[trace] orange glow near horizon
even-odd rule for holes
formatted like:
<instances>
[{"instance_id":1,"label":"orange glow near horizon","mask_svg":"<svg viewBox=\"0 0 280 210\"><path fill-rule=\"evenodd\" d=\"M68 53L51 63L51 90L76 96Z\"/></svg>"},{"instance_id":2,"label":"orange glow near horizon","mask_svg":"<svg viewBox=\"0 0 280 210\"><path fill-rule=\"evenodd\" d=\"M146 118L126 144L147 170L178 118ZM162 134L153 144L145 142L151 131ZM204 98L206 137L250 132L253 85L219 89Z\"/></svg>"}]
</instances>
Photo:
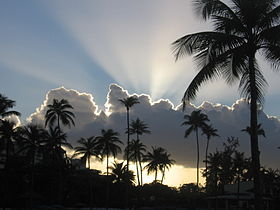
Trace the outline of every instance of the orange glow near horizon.
<instances>
[{"instance_id":1,"label":"orange glow near horizon","mask_svg":"<svg viewBox=\"0 0 280 210\"><path fill-rule=\"evenodd\" d=\"M168 186L178 187L181 185L189 183L196 183L196 168L185 168L184 166L180 165L173 165L170 169L169 171L166 171L165 180L164 178L163 184L170 185ZM97 161L93 159L91 161L91 168L94 169L92 168L102 171L102 173L106 173L106 161L100 162ZM155 175L154 173L147 175L147 170L143 170L143 182L146 183L150 183L154 181ZM137 184L136 169L136 168L135 164L130 164L130 169L134 171L135 177L135 184ZM200 184L203 185L205 184L205 178L202 177L201 172L200 175ZM162 176L162 175L159 171L158 173L157 180L161 180ZM109 166L111 166L114 161L112 157L109 160ZM118 162L122 162L123 160L114 159ZM144 168L145 164L143 164ZM201 171L202 167L200 170Z\"/></svg>"}]
</instances>

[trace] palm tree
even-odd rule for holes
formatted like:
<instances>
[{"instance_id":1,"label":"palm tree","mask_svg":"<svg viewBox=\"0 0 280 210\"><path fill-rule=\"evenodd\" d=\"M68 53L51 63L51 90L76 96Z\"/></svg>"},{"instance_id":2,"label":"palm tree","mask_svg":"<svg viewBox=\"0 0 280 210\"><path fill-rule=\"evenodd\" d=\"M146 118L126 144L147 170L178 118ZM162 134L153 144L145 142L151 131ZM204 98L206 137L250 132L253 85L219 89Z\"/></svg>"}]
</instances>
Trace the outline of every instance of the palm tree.
<instances>
[{"instance_id":1,"label":"palm tree","mask_svg":"<svg viewBox=\"0 0 280 210\"><path fill-rule=\"evenodd\" d=\"M44 150L45 156L50 157L51 161L51 164L55 166L56 165L59 167L61 167L57 165L60 165L64 160L66 152L65 151L62 147L73 149L71 144L67 142L67 137L66 133L61 133L60 129L57 127L54 128L50 127L49 126L49 131L45 134L45 138L43 141L45 145L44 146L45 152Z\"/></svg>"},{"instance_id":2,"label":"palm tree","mask_svg":"<svg viewBox=\"0 0 280 210\"><path fill-rule=\"evenodd\" d=\"M165 177L166 168L167 170L176 162L174 161L176 160L170 159L171 154L170 154L166 152L162 154L160 168L161 173L162 171L162 175L161 184L162 184Z\"/></svg>"},{"instance_id":3,"label":"palm tree","mask_svg":"<svg viewBox=\"0 0 280 210\"><path fill-rule=\"evenodd\" d=\"M5 96L1 94L0 95L0 115L2 118L7 117L13 115L20 116L21 114L19 112L15 111L9 111L9 109L14 107L15 105L15 101L9 99Z\"/></svg>"},{"instance_id":4,"label":"palm tree","mask_svg":"<svg viewBox=\"0 0 280 210\"><path fill-rule=\"evenodd\" d=\"M14 144L13 142L17 135L18 134L17 131L15 122L10 121L6 120L1 120L0 127L0 138L5 148L5 169L8 169L8 167L10 159L11 154L14 152Z\"/></svg>"},{"instance_id":5,"label":"palm tree","mask_svg":"<svg viewBox=\"0 0 280 210\"><path fill-rule=\"evenodd\" d=\"M157 180L157 176L158 172L161 168L162 158L163 154L167 151L161 147L152 147L152 152L148 152L146 156L145 156L143 161L149 163L143 168L146 169L147 169L148 175L154 172L155 173L155 177L154 182L158 181Z\"/></svg>"},{"instance_id":6,"label":"palm tree","mask_svg":"<svg viewBox=\"0 0 280 210\"><path fill-rule=\"evenodd\" d=\"M206 135L207 139L207 142L205 156L205 162L206 174L207 172L207 162L208 150L209 144L211 137L215 137L220 136L217 133L218 130L212 127L212 125L206 125L206 126L202 128L202 135Z\"/></svg>"},{"instance_id":7,"label":"palm tree","mask_svg":"<svg viewBox=\"0 0 280 210\"><path fill-rule=\"evenodd\" d=\"M112 156L115 158L120 152L121 154L121 149L119 145L119 144L123 144L120 140L118 136L119 136L119 133L114 131L111 129L106 130L102 129L101 132L101 136L98 136L97 138L97 142L99 149L100 147L100 151L102 158L105 157L106 157L106 165L107 171L106 170L107 177L109 174L109 170L108 172L109 166L109 157Z\"/></svg>"},{"instance_id":8,"label":"palm tree","mask_svg":"<svg viewBox=\"0 0 280 210\"><path fill-rule=\"evenodd\" d=\"M265 134L265 132L263 128L261 128L261 124L258 124L257 129L257 135L263 135L261 136L266 137ZM247 126L246 128L241 130L241 131L246 132L250 135L251 135L252 131L251 127Z\"/></svg>"},{"instance_id":9,"label":"palm tree","mask_svg":"<svg viewBox=\"0 0 280 210\"><path fill-rule=\"evenodd\" d=\"M136 134L136 138L138 142L133 142L138 144L138 147L140 146L140 147L142 146L142 152L145 152L145 145L144 145L141 143L140 142L139 136L145 134L149 134L152 132L148 129L149 127L145 123L138 118L136 120L132 120L131 124L130 125L130 134ZM139 148L138 149L138 153L137 157L138 157L137 159L139 163L140 170L141 182L141 186L143 183L143 178L142 171L143 173L142 166L142 162L141 160L143 156L143 153L141 153L141 148ZM137 147L136 148L137 150Z\"/></svg>"},{"instance_id":10,"label":"palm tree","mask_svg":"<svg viewBox=\"0 0 280 210\"><path fill-rule=\"evenodd\" d=\"M123 144L122 143L119 138L119 133L114 131L111 129L106 130L102 129L101 132L101 136L99 136L97 137L98 145L100 149L102 159L104 157L106 157L106 169L107 181L106 200L106 209L108 209L109 195L109 182L108 178L109 174L109 156L113 156L114 158L118 155L117 154L121 153L121 149L119 145L119 144Z\"/></svg>"},{"instance_id":11,"label":"palm tree","mask_svg":"<svg viewBox=\"0 0 280 210\"><path fill-rule=\"evenodd\" d=\"M127 98L119 99L119 101L126 107L127 115L127 131L130 131L129 122L130 122L129 117L129 111L132 106L139 103L138 99L135 97L131 96ZM127 147L128 148L127 155L127 169L129 172L129 148ZM127 132L127 146L129 145L130 137L130 132Z\"/></svg>"},{"instance_id":12,"label":"palm tree","mask_svg":"<svg viewBox=\"0 0 280 210\"><path fill-rule=\"evenodd\" d=\"M93 135L92 137L86 138L80 138L77 142L80 146L75 147L75 152L73 156L74 157L82 155L82 159L87 161L89 170L91 168L90 165L90 161L91 157L95 157L100 160L101 160L99 147L98 146L97 137L96 139Z\"/></svg>"},{"instance_id":13,"label":"palm tree","mask_svg":"<svg viewBox=\"0 0 280 210\"><path fill-rule=\"evenodd\" d=\"M198 130L199 128L202 129L207 126L206 121L210 121L209 120L206 114L201 113L201 111L202 110L192 111L191 115L185 115L184 118L187 121L185 121L181 124L184 125L189 126L187 130L185 132L185 138L186 138L194 131L196 135L197 153L197 188L199 185L199 145L198 134Z\"/></svg>"},{"instance_id":14,"label":"palm tree","mask_svg":"<svg viewBox=\"0 0 280 210\"><path fill-rule=\"evenodd\" d=\"M50 126L53 126L54 122L57 121L57 126L60 132L61 130L60 125L60 121L61 121L63 125L71 126L71 124L75 126L75 124L73 118L75 118L75 115L70 111L67 109L73 109L73 108L69 103L67 100L63 99L61 100L53 99L53 103L48 105L47 106L48 109L45 115L45 125L46 127L49 123Z\"/></svg>"},{"instance_id":15,"label":"palm tree","mask_svg":"<svg viewBox=\"0 0 280 210\"><path fill-rule=\"evenodd\" d=\"M130 153L129 155L129 159L135 162L136 166L137 177L138 181L138 185L142 185L143 184L142 173L142 161L146 151L146 146L138 140L133 140L130 142L129 149ZM125 150L125 155L127 155L127 147ZM140 177L139 176L139 172L138 165L139 163L140 173ZM139 178L141 177L141 179Z\"/></svg>"},{"instance_id":16,"label":"palm tree","mask_svg":"<svg viewBox=\"0 0 280 210\"><path fill-rule=\"evenodd\" d=\"M236 178L237 184L237 209L239 209L239 204L240 188L240 178L242 177L243 173L243 172L246 168L246 162L244 157L244 153L243 153L236 151L234 152L233 163L233 169L237 176Z\"/></svg>"},{"instance_id":17,"label":"palm tree","mask_svg":"<svg viewBox=\"0 0 280 210\"><path fill-rule=\"evenodd\" d=\"M17 132L19 133L20 139L21 142L19 142L21 146L18 152L18 153L22 153L22 152L26 153L27 157L29 157L31 161L31 183L30 181L31 187L30 205L32 209L33 203L34 182L35 164L36 156L40 154L40 151L42 151L44 138L46 131L38 125L28 124L28 125L21 127L17 128Z\"/></svg>"},{"instance_id":18,"label":"palm tree","mask_svg":"<svg viewBox=\"0 0 280 210\"><path fill-rule=\"evenodd\" d=\"M100 151L97 140L98 139L93 136L90 137L85 139L86 138L80 138L77 142L80 146L75 147L75 152L73 156L71 157L74 157L82 155L81 159L84 160L86 160L88 162L89 176L89 191L90 191L89 195L89 199L90 207L92 206L92 183L92 179L90 171L91 166L90 165L90 161L91 157L94 157L100 160L101 160Z\"/></svg>"},{"instance_id":19,"label":"palm tree","mask_svg":"<svg viewBox=\"0 0 280 210\"><path fill-rule=\"evenodd\" d=\"M134 179L133 171L129 170L131 171L127 172L126 165L124 165L124 162L119 163L115 161L113 163L113 166L109 167L110 171L111 169L111 176L112 174L114 181L112 182L119 183L123 182L126 183L133 183Z\"/></svg>"},{"instance_id":20,"label":"palm tree","mask_svg":"<svg viewBox=\"0 0 280 210\"><path fill-rule=\"evenodd\" d=\"M136 134L136 139L139 140L139 136L145 134L150 134L151 132L148 127L147 124L146 124L138 118L136 120L132 120L130 126L130 134Z\"/></svg>"},{"instance_id":21,"label":"palm tree","mask_svg":"<svg viewBox=\"0 0 280 210\"><path fill-rule=\"evenodd\" d=\"M205 20L212 19L214 26L214 31L201 32L187 35L177 40L173 43L176 60L182 56L189 54L195 54L195 58L198 62L200 68L199 72L192 81L186 91L183 98L184 106L187 100L194 99L200 86L207 81L222 75L228 84L240 79L239 89L241 90L241 95L245 97L250 103L250 127L252 128L251 137L251 152L254 175L255 203L255 208L259 210L261 205L260 176L260 166L258 142L257 128L258 122L257 116L258 104L262 104L263 100L263 89L267 84L265 79L257 64L256 56L257 52L262 52L266 59L273 64L274 67L278 67L280 46L280 40L279 36L274 36L280 32L279 24L280 14L280 7L277 0L231 0L227 4L219 0L195 0L194 3L197 12L200 13Z\"/></svg>"}]
</instances>

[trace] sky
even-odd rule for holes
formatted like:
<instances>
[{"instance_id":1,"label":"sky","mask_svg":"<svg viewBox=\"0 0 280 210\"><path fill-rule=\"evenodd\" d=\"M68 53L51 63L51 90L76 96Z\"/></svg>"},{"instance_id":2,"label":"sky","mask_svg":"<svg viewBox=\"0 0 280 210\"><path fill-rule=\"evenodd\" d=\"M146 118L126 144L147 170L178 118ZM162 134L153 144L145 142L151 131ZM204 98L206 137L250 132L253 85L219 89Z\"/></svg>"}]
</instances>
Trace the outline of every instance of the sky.
<instances>
[{"instance_id":1,"label":"sky","mask_svg":"<svg viewBox=\"0 0 280 210\"><path fill-rule=\"evenodd\" d=\"M183 114L178 107L184 91L197 72L196 66L191 57L186 57L176 62L172 53L171 43L183 35L200 31L211 30L211 24L201 21L193 11L190 0L144 0L140 1L122 0L59 0L14 0L0 2L0 25L1 29L0 40L0 81L1 93L16 101L16 109L22 113L21 121L24 122L26 118L39 122L44 112L45 103L52 97L67 97L71 92L74 96L68 97L75 103L78 127L70 131L72 140L83 135L89 135L93 128L97 133L99 128L114 126L120 133L124 131L124 123L120 124L124 116L123 110L117 103L118 98L136 93L143 100L143 104L135 107L134 117L141 116L151 126L152 134L142 139L148 146L157 145L165 146L176 157L177 166L194 167L195 157L193 141L189 140L188 147L183 136L184 128L180 127L183 118ZM246 106L240 98L238 91L238 85L227 86L222 79L204 85L198 93L197 99L190 106L190 110L200 108L213 117L213 122L223 128L222 133L223 138L233 135L248 138L238 131L248 125L248 115ZM261 119L269 131L271 144L267 144L268 140L263 142L265 150L268 155L264 157L264 163L277 168L277 163L272 161L272 155L279 155L276 150L280 115L279 107L280 101L279 83L280 73L271 70L270 65L263 61L260 54L259 59L261 68L269 84L266 90L265 101ZM112 113L109 117L96 115L102 110ZM243 143L241 148L248 151L248 143ZM213 148L221 146L221 140ZM171 127L162 131L164 126ZM168 126L162 123L168 121Z\"/></svg>"}]
</instances>

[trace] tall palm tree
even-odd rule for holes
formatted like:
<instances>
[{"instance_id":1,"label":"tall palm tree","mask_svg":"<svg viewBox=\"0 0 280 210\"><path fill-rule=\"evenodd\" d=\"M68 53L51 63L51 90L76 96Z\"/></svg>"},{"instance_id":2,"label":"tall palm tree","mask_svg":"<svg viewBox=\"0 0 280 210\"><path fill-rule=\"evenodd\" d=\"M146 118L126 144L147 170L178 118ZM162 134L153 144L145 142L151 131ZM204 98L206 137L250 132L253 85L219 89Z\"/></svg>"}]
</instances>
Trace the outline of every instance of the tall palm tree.
<instances>
[{"instance_id":1,"label":"tall palm tree","mask_svg":"<svg viewBox=\"0 0 280 210\"><path fill-rule=\"evenodd\" d=\"M201 85L207 81L219 76L223 76L228 84L240 79L239 88L242 94L250 103L250 127L252 128L251 139L251 152L254 175L255 203L255 208L259 210L261 205L260 176L260 166L258 142L257 128L258 122L257 116L258 104L262 104L263 100L263 89L267 84L265 79L257 64L256 55L258 52L262 52L266 59L273 64L274 67L278 67L280 58L280 37L274 35L280 32L279 22L280 16L280 11L279 0L232 0L226 3L220 0L195 0L194 3L197 12L202 15L203 20L212 20L214 27L214 31L208 31L191 34L184 36L173 43L176 59L187 54L195 54L195 57L198 62L200 70L188 87L183 98L184 106L186 101L195 98L197 91Z\"/></svg>"},{"instance_id":2,"label":"tall palm tree","mask_svg":"<svg viewBox=\"0 0 280 210\"><path fill-rule=\"evenodd\" d=\"M109 195L109 182L108 178L109 174L109 156L113 156L114 158L118 155L117 154L121 153L121 149L119 145L119 144L123 144L122 143L119 138L119 133L114 131L111 129L106 130L102 129L101 131L101 135L97 137L98 145L100 149L102 159L104 157L106 157L106 172L107 178L106 183L107 181L106 194L106 209L108 209Z\"/></svg>"},{"instance_id":3,"label":"tall palm tree","mask_svg":"<svg viewBox=\"0 0 280 210\"><path fill-rule=\"evenodd\" d=\"M130 142L129 149L130 153L129 155L129 159L135 162L136 166L137 177L138 181L138 185L142 185L143 184L142 173L142 162L143 158L145 155L146 150L146 146L138 140L133 140ZM125 155L127 155L127 147L125 150ZM140 167L140 178L139 175L139 169ZM138 165L139 163L139 168L138 169Z\"/></svg>"},{"instance_id":4,"label":"tall palm tree","mask_svg":"<svg viewBox=\"0 0 280 210\"><path fill-rule=\"evenodd\" d=\"M127 146L129 145L130 141L130 134L129 130L130 132L129 122L130 122L129 118L129 114L130 108L134 105L139 103L138 99L135 97L131 96L127 98L119 99L119 101L126 107L127 115L127 132L128 130L127 135ZM128 148L127 155L127 169L129 172L129 147L126 148Z\"/></svg>"},{"instance_id":5,"label":"tall palm tree","mask_svg":"<svg viewBox=\"0 0 280 210\"><path fill-rule=\"evenodd\" d=\"M189 126L185 132L185 138L186 138L193 132L195 132L196 136L197 154L197 188L199 185L199 146L198 133L198 129L202 129L207 126L206 121L210 121L209 120L206 114L201 113L201 110L196 110L191 113L191 115L185 115L184 118L187 121L185 121L181 124L184 125Z\"/></svg>"},{"instance_id":6,"label":"tall palm tree","mask_svg":"<svg viewBox=\"0 0 280 210\"><path fill-rule=\"evenodd\" d=\"M99 147L98 144L97 138L96 138L93 136L92 136L88 138L80 138L77 142L80 146L75 147L75 152L73 156L74 157L82 155L82 159L86 160L88 164L88 168L91 169L90 162L91 157L94 157L100 160L101 160Z\"/></svg>"},{"instance_id":7,"label":"tall palm tree","mask_svg":"<svg viewBox=\"0 0 280 210\"><path fill-rule=\"evenodd\" d=\"M166 168L168 171L169 169L175 162L175 160L171 159L170 158L171 154L170 154L166 152L162 154L160 168L161 173L162 171L162 175L161 184L162 184L165 177Z\"/></svg>"},{"instance_id":8,"label":"tall palm tree","mask_svg":"<svg viewBox=\"0 0 280 210\"><path fill-rule=\"evenodd\" d=\"M236 174L237 188L237 209L239 209L239 205L240 189L240 180L243 174L243 172L246 168L246 164L244 156L244 153L243 153L236 151L234 152L233 163L233 170Z\"/></svg>"},{"instance_id":9,"label":"tall palm tree","mask_svg":"<svg viewBox=\"0 0 280 210\"><path fill-rule=\"evenodd\" d=\"M141 160L143 156L143 152L145 152L145 146L141 143L140 142L139 136L145 134L150 134L151 132L146 124L138 118L136 120L132 120L131 124L130 125L130 133L132 134L136 134L136 138L138 142L133 142L138 144L138 151L139 151L137 156L139 157L137 159L139 163L140 172L141 182L141 186L143 183L143 174L142 176L143 171L142 166L142 162ZM142 153L141 152L141 148L139 148L140 145L140 147L142 146Z\"/></svg>"},{"instance_id":10,"label":"tall palm tree","mask_svg":"<svg viewBox=\"0 0 280 210\"><path fill-rule=\"evenodd\" d=\"M45 126L49 125L52 126L53 126L54 122L57 121L57 126L59 130L60 132L61 130L60 123L61 121L63 125L71 126L71 124L75 126L75 124L73 118L75 118L75 115L68 109L73 109L73 108L69 103L67 100L63 99L61 100L53 99L53 103L48 105L47 106L48 109L45 115Z\"/></svg>"},{"instance_id":11,"label":"tall palm tree","mask_svg":"<svg viewBox=\"0 0 280 210\"><path fill-rule=\"evenodd\" d=\"M17 132L19 133L20 139L20 148L18 152L19 153L25 153L26 155L30 160L31 168L30 173L31 171L31 180L30 185L31 189L30 202L31 209L33 205L34 180L35 166L36 156L38 156L42 150L43 146L44 138L46 131L38 125L28 124L28 125L21 127L17 128Z\"/></svg>"},{"instance_id":12,"label":"tall palm tree","mask_svg":"<svg viewBox=\"0 0 280 210\"><path fill-rule=\"evenodd\" d=\"M211 137L217 137L219 136L217 132L218 130L212 127L212 125L206 125L206 126L202 128L202 135L206 135L207 139L207 142L205 154L205 162L206 174L207 172L207 160L208 152L209 144Z\"/></svg>"},{"instance_id":13,"label":"tall palm tree","mask_svg":"<svg viewBox=\"0 0 280 210\"><path fill-rule=\"evenodd\" d=\"M99 146L97 140L98 139L93 136L90 137L85 139L86 138L80 138L77 142L80 146L75 147L75 152L73 156L71 157L74 157L82 155L81 159L84 160L86 160L88 162L89 176L89 191L90 191L89 195L89 199L90 207L92 206L92 193L93 195L92 188L93 188L92 179L90 171L91 166L90 163L91 157L94 157L100 160L102 159L101 156Z\"/></svg>"},{"instance_id":14,"label":"tall palm tree","mask_svg":"<svg viewBox=\"0 0 280 210\"><path fill-rule=\"evenodd\" d=\"M152 147L152 152L148 152L143 161L149 163L143 168L146 169L147 169L148 175L154 172L155 173L155 177L154 182L158 181L157 180L158 171L161 169L162 158L163 154L167 151L164 148L160 147Z\"/></svg>"},{"instance_id":15,"label":"tall palm tree","mask_svg":"<svg viewBox=\"0 0 280 210\"><path fill-rule=\"evenodd\" d=\"M13 115L20 116L21 114L19 112L15 111L9 111L9 109L14 107L15 105L15 101L9 99L5 96L1 94L0 95L0 114L1 118L7 117Z\"/></svg>"},{"instance_id":16,"label":"tall palm tree","mask_svg":"<svg viewBox=\"0 0 280 210\"><path fill-rule=\"evenodd\" d=\"M109 173L109 157L112 156L115 158L120 152L121 154L121 149L119 145L122 144L124 144L120 141L119 137L119 133L114 131L111 129L106 130L102 129L101 131L101 135L97 137L97 143L100 149L101 155L102 157L106 157L106 174L108 177Z\"/></svg>"}]
</instances>

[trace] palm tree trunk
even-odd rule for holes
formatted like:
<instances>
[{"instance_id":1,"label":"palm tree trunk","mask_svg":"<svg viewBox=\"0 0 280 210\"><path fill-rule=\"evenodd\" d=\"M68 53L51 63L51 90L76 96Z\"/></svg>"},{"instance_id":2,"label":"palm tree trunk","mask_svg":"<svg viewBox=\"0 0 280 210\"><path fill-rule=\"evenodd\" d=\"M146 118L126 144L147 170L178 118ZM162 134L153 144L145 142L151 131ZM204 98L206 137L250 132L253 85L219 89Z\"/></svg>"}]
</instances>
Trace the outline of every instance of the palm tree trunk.
<instances>
[{"instance_id":1,"label":"palm tree trunk","mask_svg":"<svg viewBox=\"0 0 280 210\"><path fill-rule=\"evenodd\" d=\"M88 163L89 177L89 185L90 189L89 198L89 204L90 210L92 209L92 180L90 168L90 155L88 158Z\"/></svg>"},{"instance_id":2,"label":"palm tree trunk","mask_svg":"<svg viewBox=\"0 0 280 210\"><path fill-rule=\"evenodd\" d=\"M251 138L251 152L254 183L255 203L255 210L260 210L261 208L261 196L260 175L260 164L259 153L258 142L257 127L258 123L257 116L257 101L256 82L255 67L254 65L255 59L255 54L253 53L251 57L250 55L249 62L249 76L250 82L251 96L250 119L250 126L252 130L250 138Z\"/></svg>"},{"instance_id":3,"label":"palm tree trunk","mask_svg":"<svg viewBox=\"0 0 280 210\"><path fill-rule=\"evenodd\" d=\"M207 181L208 175L207 177L208 171L208 152L209 142L210 138L208 136L207 138L207 142L205 156L205 163L206 177L206 190L207 192L208 181L207 183L208 179Z\"/></svg>"},{"instance_id":4,"label":"palm tree trunk","mask_svg":"<svg viewBox=\"0 0 280 210\"><path fill-rule=\"evenodd\" d=\"M142 166L141 159L140 155L138 155L139 163L140 172L141 180L141 187L143 184L143 170Z\"/></svg>"},{"instance_id":5,"label":"palm tree trunk","mask_svg":"<svg viewBox=\"0 0 280 210\"><path fill-rule=\"evenodd\" d=\"M161 183L162 185L165 175L165 167L164 167L162 172L162 176Z\"/></svg>"},{"instance_id":6,"label":"palm tree trunk","mask_svg":"<svg viewBox=\"0 0 280 210\"><path fill-rule=\"evenodd\" d=\"M90 169L90 155L88 158L88 169Z\"/></svg>"},{"instance_id":7,"label":"palm tree trunk","mask_svg":"<svg viewBox=\"0 0 280 210\"><path fill-rule=\"evenodd\" d=\"M30 207L32 210L33 206L33 202L34 186L34 178L35 162L35 151L33 151L32 158L32 162L31 177L31 188L30 203ZM33 143L34 145L34 142Z\"/></svg>"},{"instance_id":8,"label":"palm tree trunk","mask_svg":"<svg viewBox=\"0 0 280 210\"><path fill-rule=\"evenodd\" d=\"M155 178L154 182L156 183L157 179L157 170L155 170Z\"/></svg>"},{"instance_id":9,"label":"palm tree trunk","mask_svg":"<svg viewBox=\"0 0 280 210\"><path fill-rule=\"evenodd\" d=\"M199 186L199 147L198 134L198 130L196 127L196 133L197 147L197 189Z\"/></svg>"},{"instance_id":10,"label":"palm tree trunk","mask_svg":"<svg viewBox=\"0 0 280 210\"><path fill-rule=\"evenodd\" d=\"M109 198L109 178L108 180L109 176L108 178L109 174L108 170L109 168L109 162L108 160L109 156L109 152L107 147L107 151L106 158L107 159L106 166L106 210L108 210Z\"/></svg>"},{"instance_id":11,"label":"palm tree trunk","mask_svg":"<svg viewBox=\"0 0 280 210\"><path fill-rule=\"evenodd\" d=\"M138 159L136 154L135 153L135 158L136 170L137 174L138 186L141 184L140 181L139 173L138 164L138 160L137 162Z\"/></svg>"},{"instance_id":12,"label":"palm tree trunk","mask_svg":"<svg viewBox=\"0 0 280 210\"><path fill-rule=\"evenodd\" d=\"M130 136L129 121L129 108L127 108L127 173L129 170L129 146Z\"/></svg>"}]
</instances>

